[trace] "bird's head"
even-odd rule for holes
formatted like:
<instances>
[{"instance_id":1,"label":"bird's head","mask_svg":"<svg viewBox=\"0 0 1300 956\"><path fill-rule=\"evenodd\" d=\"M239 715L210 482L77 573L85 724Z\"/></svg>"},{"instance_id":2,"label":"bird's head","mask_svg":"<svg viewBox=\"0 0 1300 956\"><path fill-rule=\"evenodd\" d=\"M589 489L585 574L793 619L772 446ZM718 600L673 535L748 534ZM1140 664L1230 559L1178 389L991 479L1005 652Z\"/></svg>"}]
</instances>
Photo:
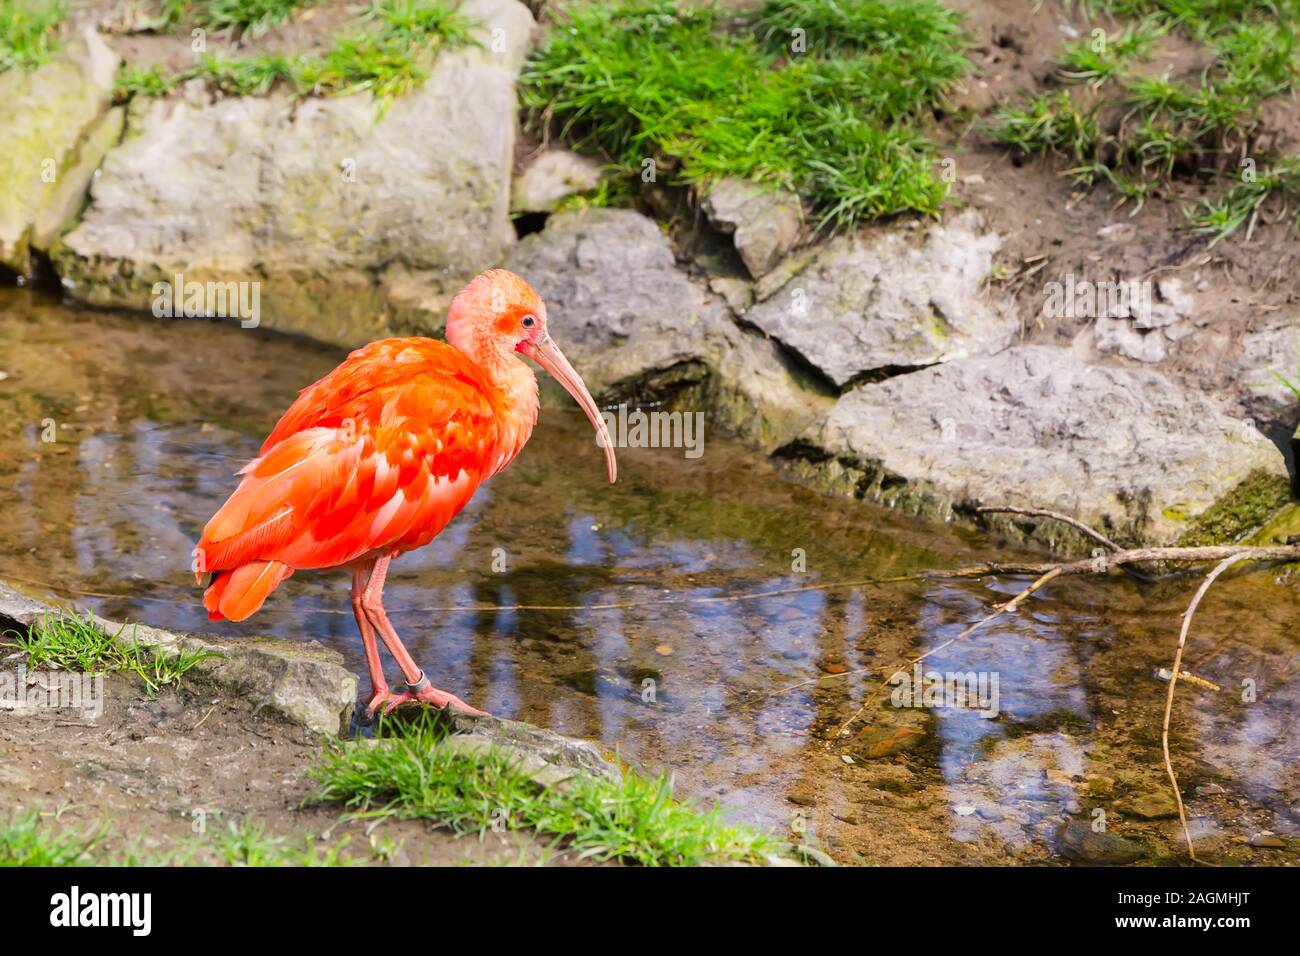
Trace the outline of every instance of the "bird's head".
<instances>
[{"instance_id":1,"label":"bird's head","mask_svg":"<svg viewBox=\"0 0 1300 956\"><path fill-rule=\"evenodd\" d=\"M609 480L615 482L617 469L613 443L599 409L583 381L548 334L545 302L531 285L519 276L504 269L493 269L479 275L455 297L448 312L446 328L447 341L480 364L492 368L508 361L515 352L532 359L559 382L577 402L592 423L605 454Z\"/></svg>"}]
</instances>

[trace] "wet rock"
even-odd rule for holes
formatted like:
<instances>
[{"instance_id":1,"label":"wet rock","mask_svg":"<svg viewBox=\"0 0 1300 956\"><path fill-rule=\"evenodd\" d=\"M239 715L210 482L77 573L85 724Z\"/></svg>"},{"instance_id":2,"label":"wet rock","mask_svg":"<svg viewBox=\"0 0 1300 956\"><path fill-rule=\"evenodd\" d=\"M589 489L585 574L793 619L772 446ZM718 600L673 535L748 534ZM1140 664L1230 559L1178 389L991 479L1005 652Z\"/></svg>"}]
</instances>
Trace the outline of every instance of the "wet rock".
<instances>
[{"instance_id":1,"label":"wet rock","mask_svg":"<svg viewBox=\"0 0 1300 956\"><path fill-rule=\"evenodd\" d=\"M833 240L775 292L767 282L758 289L759 303L745 313L745 318L793 350L835 385L841 388L857 380L931 365L960 357L997 351L1009 345L1020 324L1008 305L989 302L981 288L1002 240L995 234L984 232L977 213L965 213L944 225L931 227L917 246L900 232L887 232L871 240L847 236Z\"/></svg>"},{"instance_id":2,"label":"wet rock","mask_svg":"<svg viewBox=\"0 0 1300 956\"><path fill-rule=\"evenodd\" d=\"M1247 502L1274 502L1288 475L1281 453L1250 422L1230 418L1210 397L1178 387L1154 371L1088 365L1068 350L1043 345L1012 348L998 355L969 358L851 390L796 442L782 451L796 473L827 487L942 520L975 503L1037 506L1067 513L1121 540L1167 545L1213 510L1218 533L1236 535L1269 519L1277 507L1255 515ZM1086 545L1056 524L1006 521L989 522L1009 533L1034 537L1055 548L1076 549Z\"/></svg>"},{"instance_id":3,"label":"wet rock","mask_svg":"<svg viewBox=\"0 0 1300 956\"><path fill-rule=\"evenodd\" d=\"M31 271L31 250L44 250L80 209L85 190L106 149L120 135L122 111L108 109L118 59L94 30L73 38L53 60L32 71L15 68L0 73L0 135L6 144L0 154L0 262L22 274Z\"/></svg>"},{"instance_id":4,"label":"wet rock","mask_svg":"<svg viewBox=\"0 0 1300 956\"><path fill-rule=\"evenodd\" d=\"M515 212L552 212L559 202L569 196L589 191L599 186L601 179L600 166L594 161L565 149L548 149L531 158L514 180L511 199L511 210Z\"/></svg>"},{"instance_id":5,"label":"wet rock","mask_svg":"<svg viewBox=\"0 0 1300 956\"><path fill-rule=\"evenodd\" d=\"M1252 847L1262 848L1285 849L1288 844L1284 839L1270 832L1264 832L1253 835L1248 842Z\"/></svg>"},{"instance_id":6,"label":"wet rock","mask_svg":"<svg viewBox=\"0 0 1300 956\"><path fill-rule=\"evenodd\" d=\"M1155 820L1172 818L1177 816L1177 804L1172 794L1165 792L1150 792L1131 797L1123 803L1121 809L1128 814L1146 820Z\"/></svg>"},{"instance_id":7,"label":"wet rock","mask_svg":"<svg viewBox=\"0 0 1300 956\"><path fill-rule=\"evenodd\" d=\"M528 237L508 256L505 266L528 279L547 300L550 329L603 405L664 402L681 411L706 411L711 424L770 449L793 437L830 405L826 397L796 374L774 344L735 326L724 304L706 293L678 269L668 240L653 221L632 210L590 208L551 215L544 230Z\"/></svg>"},{"instance_id":8,"label":"wet rock","mask_svg":"<svg viewBox=\"0 0 1300 956\"><path fill-rule=\"evenodd\" d=\"M207 680L293 722L320 733L339 734L356 700L358 677L344 666L341 655L314 642L296 642L262 638L218 640L134 624L123 630L122 623L97 617L93 619L109 634L123 633L123 640L133 639L163 656L173 656L183 650L189 652L205 651L212 655L187 672L191 679ZM27 627L49 616L66 612L25 596L0 581L0 621Z\"/></svg>"},{"instance_id":9,"label":"wet rock","mask_svg":"<svg viewBox=\"0 0 1300 956\"><path fill-rule=\"evenodd\" d=\"M1057 833L1058 850L1065 858L1081 863L1099 865L1123 865L1135 862L1147 855L1146 849L1139 844L1109 832L1094 832L1088 822L1075 820L1065 823Z\"/></svg>"},{"instance_id":10,"label":"wet rock","mask_svg":"<svg viewBox=\"0 0 1300 956\"><path fill-rule=\"evenodd\" d=\"M852 745L852 752L861 758L873 760L916 749L925 741L925 731L916 727L904 726L876 728L863 732Z\"/></svg>"},{"instance_id":11,"label":"wet rock","mask_svg":"<svg viewBox=\"0 0 1300 956\"><path fill-rule=\"evenodd\" d=\"M756 279L770 272L798 238L802 222L802 210L797 196L749 181L725 176L714 182L705 194L701 205L710 222L723 233L732 235L735 248L750 275Z\"/></svg>"},{"instance_id":12,"label":"wet rock","mask_svg":"<svg viewBox=\"0 0 1300 956\"><path fill-rule=\"evenodd\" d=\"M258 282L260 324L307 333L322 341L352 346L390 332L437 329L449 297L474 273L498 263L515 238L508 214L516 109L514 83L533 22L526 8L513 0L469 0L461 11L480 24L481 45L440 54L424 87L396 100L384 111L370 95L297 99L287 93L215 99L135 99L128 116L126 137L105 159L83 220L52 249L52 259L72 296L95 305L150 309L156 297L152 287L181 273L188 282Z\"/></svg>"}]
</instances>

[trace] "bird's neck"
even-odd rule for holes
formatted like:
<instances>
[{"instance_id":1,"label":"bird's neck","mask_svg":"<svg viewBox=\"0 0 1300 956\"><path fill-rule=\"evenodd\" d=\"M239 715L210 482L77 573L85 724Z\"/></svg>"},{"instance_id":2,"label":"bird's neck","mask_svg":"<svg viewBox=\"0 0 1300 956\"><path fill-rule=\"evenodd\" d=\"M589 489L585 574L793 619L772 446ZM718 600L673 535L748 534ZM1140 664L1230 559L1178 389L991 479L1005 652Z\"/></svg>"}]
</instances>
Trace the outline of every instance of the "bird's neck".
<instances>
[{"instance_id":1,"label":"bird's neck","mask_svg":"<svg viewBox=\"0 0 1300 956\"><path fill-rule=\"evenodd\" d=\"M502 469L514 458L527 442L536 423L539 407L538 386L534 372L515 352L509 352L475 360L498 395L492 397L498 406L497 418L499 427L497 453L488 474L494 474Z\"/></svg>"}]
</instances>

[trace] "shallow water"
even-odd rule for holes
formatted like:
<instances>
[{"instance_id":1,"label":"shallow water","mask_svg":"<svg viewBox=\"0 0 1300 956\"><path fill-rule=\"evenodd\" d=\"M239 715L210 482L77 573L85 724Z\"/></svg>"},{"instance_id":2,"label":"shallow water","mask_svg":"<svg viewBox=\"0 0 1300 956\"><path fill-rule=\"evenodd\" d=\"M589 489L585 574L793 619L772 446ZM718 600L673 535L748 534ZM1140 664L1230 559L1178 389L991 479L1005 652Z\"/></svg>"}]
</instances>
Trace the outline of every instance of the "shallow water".
<instances>
[{"instance_id":1,"label":"shallow water","mask_svg":"<svg viewBox=\"0 0 1300 956\"><path fill-rule=\"evenodd\" d=\"M872 579L1008 556L1009 548L973 532L922 525L856 502L825 498L783 481L761 457L708 433L703 456L690 461L675 449L622 450L619 483L611 488L584 418L568 404L551 403L526 451L429 548L396 561L385 598L397 628L435 683L497 714L600 740L642 768L673 770L680 792L722 804L728 813L817 844L845 863L991 863L1059 860L1058 827L1104 813L1108 830L1146 844L1157 859L1179 850L1178 822L1137 815L1169 792L1160 757L1160 720L1166 687L1153 673L1169 662L1193 578L1141 589L1128 580L1060 579L986 630L946 648L941 645L1028 583L1024 580L868 583ZM208 623L189 571L189 553L204 522L235 486L233 476L299 389L334 366L341 352L232 325L108 314L72 308L21 289L0 292L0 576L104 614L177 629L315 639L340 650L360 675L364 664L342 574L297 574L248 623ZM1198 614L1184 667L1223 689L1180 686L1172 743L1199 848L1211 858L1249 863L1295 862L1295 850L1253 848L1245 841L1267 829L1294 837L1300 805L1297 741L1300 577L1274 571L1220 581ZM981 674L997 683L996 717L953 706L895 707L876 696L881 679L908 658L937 649L926 670ZM849 738L827 741L866 702ZM1242 701L1245 680L1255 681L1256 700Z\"/></svg>"}]
</instances>

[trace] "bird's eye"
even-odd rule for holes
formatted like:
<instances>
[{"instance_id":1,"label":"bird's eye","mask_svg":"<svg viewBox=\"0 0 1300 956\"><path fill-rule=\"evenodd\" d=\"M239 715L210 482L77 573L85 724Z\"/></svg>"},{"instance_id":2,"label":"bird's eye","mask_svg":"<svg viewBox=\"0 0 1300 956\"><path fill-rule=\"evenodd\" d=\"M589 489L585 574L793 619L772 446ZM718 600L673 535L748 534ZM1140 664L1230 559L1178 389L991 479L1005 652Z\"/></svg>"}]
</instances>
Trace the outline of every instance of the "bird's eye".
<instances>
[{"instance_id":1,"label":"bird's eye","mask_svg":"<svg viewBox=\"0 0 1300 956\"><path fill-rule=\"evenodd\" d=\"M524 328L533 328L536 324L537 320L535 316L530 314L524 316L522 320L522 324Z\"/></svg>"}]
</instances>

